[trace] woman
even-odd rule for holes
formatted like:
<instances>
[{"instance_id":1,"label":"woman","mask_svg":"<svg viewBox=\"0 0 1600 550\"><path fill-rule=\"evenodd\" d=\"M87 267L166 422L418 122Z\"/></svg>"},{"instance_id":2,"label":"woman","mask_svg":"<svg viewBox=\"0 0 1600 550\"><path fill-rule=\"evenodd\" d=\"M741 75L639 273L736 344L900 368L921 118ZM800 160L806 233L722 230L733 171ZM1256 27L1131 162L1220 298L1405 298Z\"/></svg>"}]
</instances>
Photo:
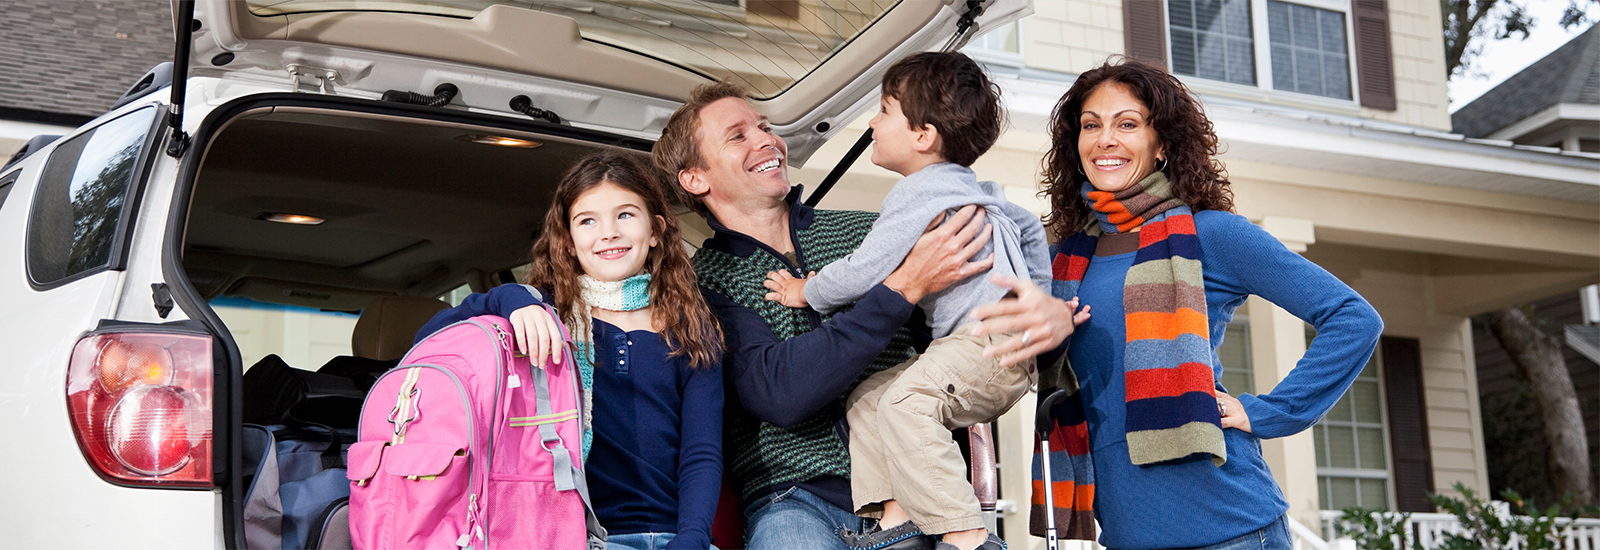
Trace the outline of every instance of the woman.
<instances>
[{"instance_id":1,"label":"woman","mask_svg":"<svg viewBox=\"0 0 1600 550\"><path fill-rule=\"evenodd\" d=\"M1079 489L1089 483L1103 545L1113 548L1291 548L1285 517L1288 505L1261 455L1259 439L1289 436L1309 428L1337 402L1373 352L1383 324L1374 310L1351 288L1233 212L1232 191L1216 154L1218 141L1196 98L1173 76L1135 60L1103 65L1080 76L1056 106L1051 125L1052 147L1045 159L1045 186L1053 209L1045 221L1055 235L1053 293L1059 300L1076 299L1093 314L1055 351L1041 356L1040 365L1049 365L1064 352L1080 393L1053 411L1058 425L1051 448L1089 449L1091 469L1076 467ZM1319 334L1292 372L1265 395L1230 395L1220 382L1223 366L1215 353L1234 310L1254 293L1312 324ZM1066 452L1051 452L1053 480L1074 475ZM1074 447L1069 419L1086 419L1088 442ZM1071 510L1056 510L1059 525L1072 521ZM1055 502L1086 502L1056 494Z\"/></svg>"},{"instance_id":2,"label":"woman","mask_svg":"<svg viewBox=\"0 0 1600 550\"><path fill-rule=\"evenodd\" d=\"M607 547L625 549L687 548L705 549L711 546L710 529L721 486L722 335L695 282L678 225L649 166L628 153L602 151L577 162L559 182L539 240L534 246L528 283L543 290L509 284L467 298L460 306L440 313L418 334L424 336L453 322L488 313L509 318L519 352L532 354L537 365L547 356L562 357L563 339L560 329L540 302L557 306L576 343L574 352L586 386L593 385L592 448L585 433L586 476L597 518L608 531Z\"/></svg>"}]
</instances>

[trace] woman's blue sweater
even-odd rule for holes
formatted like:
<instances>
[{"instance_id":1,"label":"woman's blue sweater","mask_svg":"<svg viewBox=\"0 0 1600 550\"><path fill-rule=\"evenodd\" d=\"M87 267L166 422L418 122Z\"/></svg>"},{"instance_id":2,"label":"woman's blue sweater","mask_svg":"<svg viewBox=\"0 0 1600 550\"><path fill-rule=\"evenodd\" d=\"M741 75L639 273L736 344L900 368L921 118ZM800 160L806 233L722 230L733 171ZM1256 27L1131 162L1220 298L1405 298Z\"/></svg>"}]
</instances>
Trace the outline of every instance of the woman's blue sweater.
<instances>
[{"instance_id":1,"label":"woman's blue sweater","mask_svg":"<svg viewBox=\"0 0 1600 550\"><path fill-rule=\"evenodd\" d=\"M1213 365L1218 390L1224 366L1215 354L1234 312L1251 294L1261 296L1314 326L1318 334L1294 369L1267 394L1239 396L1251 421L1252 433L1226 428L1227 462L1219 468L1208 459L1148 466L1132 465L1126 443L1124 369L1125 327L1123 301L1124 279L1135 253L1092 258L1079 291L1080 303L1091 306L1091 319L1079 327L1067 343L1069 359L1083 392L1095 471L1096 514L1103 532L1099 542L1107 547L1133 549L1196 547L1219 543L1264 527L1286 512L1288 505L1263 458L1259 439L1289 436L1311 427L1338 401L1372 354L1382 330L1382 320L1362 297L1327 271L1285 248L1279 241L1241 216L1219 211L1201 211L1194 216L1201 245Z\"/></svg>"},{"instance_id":2,"label":"woman's blue sweater","mask_svg":"<svg viewBox=\"0 0 1600 550\"><path fill-rule=\"evenodd\" d=\"M668 357L670 348L661 334L645 330L627 331L595 318L593 334L596 352L593 391L593 446L584 467L597 519L612 534L651 533L676 533L668 548L708 548L711 543L710 529L720 495L723 386L721 368L691 369L686 356ZM485 294L472 294L458 307L440 313L419 332L418 339L457 321L485 314L508 316L517 309L540 303L523 285L502 285Z\"/></svg>"}]
</instances>

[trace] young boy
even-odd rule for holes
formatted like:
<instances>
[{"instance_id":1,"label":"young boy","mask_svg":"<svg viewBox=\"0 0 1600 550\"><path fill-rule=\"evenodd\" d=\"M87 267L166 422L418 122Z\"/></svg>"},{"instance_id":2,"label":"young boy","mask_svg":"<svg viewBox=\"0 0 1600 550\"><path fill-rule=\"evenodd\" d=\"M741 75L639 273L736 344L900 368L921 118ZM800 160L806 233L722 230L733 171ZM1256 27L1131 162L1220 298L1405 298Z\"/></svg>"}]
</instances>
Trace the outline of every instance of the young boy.
<instances>
[{"instance_id":1,"label":"young boy","mask_svg":"<svg viewBox=\"0 0 1600 550\"><path fill-rule=\"evenodd\" d=\"M981 274L923 299L919 304L932 322L934 340L923 355L866 379L849 397L847 416L850 427L851 484L856 514L879 519L878 528L864 533L840 532L850 546L860 548L933 549L932 535L943 534L937 548L1001 550L1004 543L986 531L958 446L950 437L950 430L992 420L1005 412L1026 393L1036 376L1032 359L1016 365L1000 365L982 352L991 341L1018 335L971 336L970 310L1004 297L1008 291ZM973 203L985 208L993 228L993 239L979 256L995 255L991 274L1025 278L1049 289L1050 275L1046 236L1038 216L1006 200L998 183L977 180L969 166L995 143L1002 125L998 89L976 63L960 53L922 53L896 63L885 74L880 112L869 123L874 133L873 163L904 176L885 197L879 218L856 251L803 280L778 272L769 275L767 299L792 307L811 307L825 314L858 300L900 264L929 224L942 213Z\"/></svg>"}]
</instances>

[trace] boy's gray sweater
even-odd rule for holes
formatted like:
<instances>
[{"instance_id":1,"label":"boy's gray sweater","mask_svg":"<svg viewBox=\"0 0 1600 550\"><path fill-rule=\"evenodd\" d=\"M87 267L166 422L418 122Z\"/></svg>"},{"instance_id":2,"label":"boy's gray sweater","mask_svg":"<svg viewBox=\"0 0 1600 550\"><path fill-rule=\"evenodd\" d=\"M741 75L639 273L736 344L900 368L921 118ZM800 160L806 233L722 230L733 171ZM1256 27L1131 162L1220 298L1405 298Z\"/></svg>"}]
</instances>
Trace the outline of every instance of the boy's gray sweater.
<instances>
[{"instance_id":1,"label":"boy's gray sweater","mask_svg":"<svg viewBox=\"0 0 1600 550\"><path fill-rule=\"evenodd\" d=\"M940 163L929 166L898 181L882 202L881 213L857 251L829 264L806 282L804 289L809 306L825 314L858 300L899 266L930 223L940 212L953 211L971 203L985 207L988 221L993 227L993 238L975 258L994 254L994 265L988 274L980 274L925 297L918 303L931 321L934 338L944 338L961 325L970 322L969 312L976 307L995 302L1009 291L990 282L990 273L1028 279L1048 292L1051 282L1047 237L1038 216L1006 200L998 183L978 180L970 168L951 163Z\"/></svg>"}]
</instances>

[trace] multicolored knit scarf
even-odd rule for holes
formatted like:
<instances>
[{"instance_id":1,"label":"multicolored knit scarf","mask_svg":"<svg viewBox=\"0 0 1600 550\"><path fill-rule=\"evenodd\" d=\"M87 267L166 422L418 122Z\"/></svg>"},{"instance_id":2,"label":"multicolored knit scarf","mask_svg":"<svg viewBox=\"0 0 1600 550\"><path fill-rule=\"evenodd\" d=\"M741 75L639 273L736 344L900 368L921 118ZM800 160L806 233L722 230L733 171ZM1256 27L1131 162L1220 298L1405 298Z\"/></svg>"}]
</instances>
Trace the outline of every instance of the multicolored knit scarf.
<instances>
[{"instance_id":1,"label":"multicolored knit scarf","mask_svg":"<svg viewBox=\"0 0 1600 550\"><path fill-rule=\"evenodd\" d=\"M1133 263L1126 274L1123 291L1126 341L1123 358L1126 405L1126 437L1132 464L1151 465L1204 453L1219 467L1226 461L1226 450L1216 400L1199 240L1190 208L1175 198L1165 174L1158 172L1119 192L1098 191L1085 181L1081 192L1099 221L1059 243L1054 251L1052 294L1064 300L1076 297L1101 234L1139 231L1139 247ZM1062 462L1088 461L1088 443L1081 402L1073 398L1052 409L1058 426L1051 434L1052 449L1084 449L1083 456L1069 456ZM1092 503L1092 470L1079 467L1064 471L1056 465L1056 452L1052 452L1052 479L1076 480L1081 494L1083 482L1089 482L1087 495L1063 502L1059 482L1053 483L1058 528L1077 511L1088 508L1077 501L1086 498ZM1035 504L1043 504L1036 486Z\"/></svg>"},{"instance_id":2,"label":"multicolored knit scarf","mask_svg":"<svg viewBox=\"0 0 1600 550\"><path fill-rule=\"evenodd\" d=\"M633 311L649 307L651 274L645 273L617 281L600 281L586 274L579 276L581 298L588 308L576 308L572 315L578 330L572 332L580 376L584 391L582 454L586 460L592 445L592 393L594 374L595 352L592 315L589 308L596 308L614 311Z\"/></svg>"}]
</instances>

